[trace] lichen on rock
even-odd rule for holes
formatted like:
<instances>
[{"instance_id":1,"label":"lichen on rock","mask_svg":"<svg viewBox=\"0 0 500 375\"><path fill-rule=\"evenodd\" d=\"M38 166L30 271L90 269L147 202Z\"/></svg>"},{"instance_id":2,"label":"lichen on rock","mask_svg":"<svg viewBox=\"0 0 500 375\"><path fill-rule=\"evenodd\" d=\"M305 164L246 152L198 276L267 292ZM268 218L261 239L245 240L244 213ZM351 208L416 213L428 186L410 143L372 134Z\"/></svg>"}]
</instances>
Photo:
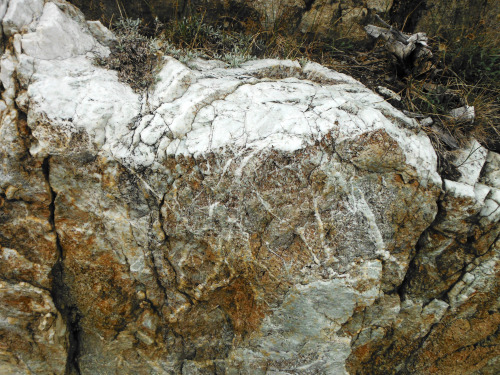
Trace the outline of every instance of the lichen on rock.
<instances>
[{"instance_id":1,"label":"lichen on rock","mask_svg":"<svg viewBox=\"0 0 500 375\"><path fill-rule=\"evenodd\" d=\"M443 180L437 172L437 158L430 141L416 123L356 80L311 62L305 66L289 60L256 60L230 70L216 62L192 61L187 65L165 56L155 85L140 94L118 79L117 73L92 64L95 56L108 53L109 30L87 23L77 8L61 0L46 2L28 18L15 13L36 1L10 0L0 18L6 43L1 63L2 98L0 102L0 280L1 345L0 369L13 373L158 374L396 373L449 373L493 368L498 352L498 322L499 208L498 155L472 144L457 151L456 163L463 176L457 181Z\"/></svg>"}]
</instances>

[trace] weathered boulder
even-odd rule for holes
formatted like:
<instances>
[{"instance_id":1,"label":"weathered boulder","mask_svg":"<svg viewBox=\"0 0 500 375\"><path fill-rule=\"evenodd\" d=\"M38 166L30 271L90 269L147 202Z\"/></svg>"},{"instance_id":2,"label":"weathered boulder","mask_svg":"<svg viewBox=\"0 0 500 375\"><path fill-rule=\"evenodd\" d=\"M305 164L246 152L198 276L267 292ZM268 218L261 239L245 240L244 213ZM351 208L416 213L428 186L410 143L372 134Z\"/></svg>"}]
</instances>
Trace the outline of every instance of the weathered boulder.
<instances>
[{"instance_id":1,"label":"weathered boulder","mask_svg":"<svg viewBox=\"0 0 500 375\"><path fill-rule=\"evenodd\" d=\"M354 79L311 62L302 68L297 62L273 60L252 61L230 70L220 62L195 60L186 65L166 56L153 88L137 94L113 72L93 64L94 54L108 55L109 32L100 25L88 24L77 9L62 0L44 2L40 15L26 17L15 14L33 2L9 0L1 17L6 43L0 65L2 96L0 103L0 279L0 368L4 373L159 374L302 374L453 373L496 370L500 348L498 335L500 199L499 156L474 144L457 151L456 163L463 176L457 181L442 180L437 171L437 158L429 140L416 123Z\"/></svg>"}]
</instances>

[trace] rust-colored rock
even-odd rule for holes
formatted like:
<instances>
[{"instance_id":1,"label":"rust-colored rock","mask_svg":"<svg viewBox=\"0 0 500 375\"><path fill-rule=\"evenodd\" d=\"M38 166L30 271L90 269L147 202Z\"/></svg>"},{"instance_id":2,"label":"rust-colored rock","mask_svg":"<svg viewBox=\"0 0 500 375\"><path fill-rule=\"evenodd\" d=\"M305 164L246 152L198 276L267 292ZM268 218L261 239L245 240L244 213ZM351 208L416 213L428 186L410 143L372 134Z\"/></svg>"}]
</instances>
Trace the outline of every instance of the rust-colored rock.
<instances>
[{"instance_id":1,"label":"rust-colored rock","mask_svg":"<svg viewBox=\"0 0 500 375\"><path fill-rule=\"evenodd\" d=\"M222 68L220 63L192 62L193 69L168 56L163 60L156 84L140 95L118 80L116 73L92 64L93 55L110 53L97 39L77 9L63 1L9 0L7 11L0 6L0 17L7 43L0 62L2 89L0 104L0 372L26 374L271 374L284 373L355 374L402 373L415 374L492 373L498 367L500 190L500 156L473 143L456 152L458 181L443 180L437 173L437 159L430 142L418 124L352 78L311 63L303 67L292 61L265 60L248 62L236 69ZM474 158L465 157L474 149Z\"/></svg>"}]
</instances>

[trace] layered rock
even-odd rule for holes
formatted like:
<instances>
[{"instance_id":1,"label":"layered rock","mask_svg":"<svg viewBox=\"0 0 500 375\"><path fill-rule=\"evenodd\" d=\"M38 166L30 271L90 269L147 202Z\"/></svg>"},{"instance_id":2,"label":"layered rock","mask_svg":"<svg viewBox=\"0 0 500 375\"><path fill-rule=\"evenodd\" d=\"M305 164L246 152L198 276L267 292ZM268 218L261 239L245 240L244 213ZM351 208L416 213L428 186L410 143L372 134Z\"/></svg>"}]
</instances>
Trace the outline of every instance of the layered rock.
<instances>
[{"instance_id":1,"label":"layered rock","mask_svg":"<svg viewBox=\"0 0 500 375\"><path fill-rule=\"evenodd\" d=\"M0 197L1 283L0 368L4 373L158 374L413 373L488 373L498 368L498 311L500 156L474 143L456 153L456 165L463 175L458 181L442 180L438 174L436 153L418 125L354 79L312 63L303 67L292 61L265 60L249 62L236 69L227 69L222 62L197 60L185 65L167 56L159 70L156 85L140 95L118 80L117 73L92 64L95 53L104 56L110 52L101 42L110 37L106 28L86 23L78 9L62 1L10 0L0 12L5 42L0 74L3 89L0 104Z\"/></svg>"}]
</instances>

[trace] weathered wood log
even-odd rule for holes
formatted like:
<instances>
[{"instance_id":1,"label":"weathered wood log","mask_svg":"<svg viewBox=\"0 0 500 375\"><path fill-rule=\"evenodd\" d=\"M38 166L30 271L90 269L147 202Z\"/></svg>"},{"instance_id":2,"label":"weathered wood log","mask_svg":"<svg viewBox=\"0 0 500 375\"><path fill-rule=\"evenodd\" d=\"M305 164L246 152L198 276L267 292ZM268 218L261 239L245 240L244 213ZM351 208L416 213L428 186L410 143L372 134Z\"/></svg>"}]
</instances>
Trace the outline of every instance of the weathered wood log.
<instances>
[{"instance_id":1,"label":"weathered wood log","mask_svg":"<svg viewBox=\"0 0 500 375\"><path fill-rule=\"evenodd\" d=\"M432 68L432 63L430 60L432 57L432 53L427 44L428 39L425 33L421 32L411 35L407 35L389 25L376 14L377 19L387 28L370 25L364 26L367 34L376 39L381 38L386 41L385 47L396 59L399 67L403 71L404 75L415 74L421 74L426 72Z\"/></svg>"},{"instance_id":2,"label":"weathered wood log","mask_svg":"<svg viewBox=\"0 0 500 375\"><path fill-rule=\"evenodd\" d=\"M458 149L459 147L458 141L448 132L446 131L440 126L436 124L431 124L429 127L440 140L445 144L452 150Z\"/></svg>"}]
</instances>

